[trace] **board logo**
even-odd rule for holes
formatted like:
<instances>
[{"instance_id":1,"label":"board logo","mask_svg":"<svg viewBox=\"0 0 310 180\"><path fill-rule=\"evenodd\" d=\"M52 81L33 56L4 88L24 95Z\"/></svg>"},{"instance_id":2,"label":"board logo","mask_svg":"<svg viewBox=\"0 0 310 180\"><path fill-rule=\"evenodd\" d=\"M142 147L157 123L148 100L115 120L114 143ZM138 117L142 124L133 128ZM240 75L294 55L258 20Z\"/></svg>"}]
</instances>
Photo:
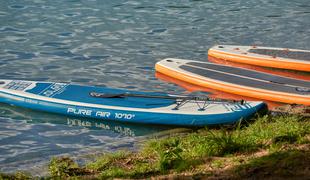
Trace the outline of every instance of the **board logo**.
<instances>
[{"instance_id":1,"label":"board logo","mask_svg":"<svg viewBox=\"0 0 310 180\"><path fill-rule=\"evenodd\" d=\"M68 85L67 83L55 83L53 84L40 93L41 94L44 96L49 97L53 97L55 95L60 93L64 91Z\"/></svg>"},{"instance_id":2,"label":"board logo","mask_svg":"<svg viewBox=\"0 0 310 180\"><path fill-rule=\"evenodd\" d=\"M75 107L70 107L68 108L67 109L67 113L70 114L86 116L93 117L99 117L105 119L114 119L127 120L131 120L135 118L135 114L127 113L119 113L115 112L115 113L107 111L99 111L90 109Z\"/></svg>"},{"instance_id":3,"label":"board logo","mask_svg":"<svg viewBox=\"0 0 310 180\"><path fill-rule=\"evenodd\" d=\"M3 87L3 88L13 90L22 91L24 90L32 84L31 82L21 81L17 80L13 80L15 81L12 81Z\"/></svg>"}]
</instances>

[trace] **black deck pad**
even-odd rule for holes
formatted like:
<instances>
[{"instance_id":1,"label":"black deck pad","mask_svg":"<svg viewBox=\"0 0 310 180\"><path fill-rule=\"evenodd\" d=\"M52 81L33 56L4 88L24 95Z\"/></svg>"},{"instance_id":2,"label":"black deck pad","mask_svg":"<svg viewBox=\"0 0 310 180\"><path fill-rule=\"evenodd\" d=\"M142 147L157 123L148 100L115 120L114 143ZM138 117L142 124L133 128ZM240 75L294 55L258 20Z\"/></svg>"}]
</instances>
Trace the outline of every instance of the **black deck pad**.
<instances>
[{"instance_id":1,"label":"black deck pad","mask_svg":"<svg viewBox=\"0 0 310 180\"><path fill-rule=\"evenodd\" d=\"M187 63L187 64L192 66L210 69L223 72L245 77L248 78L253 78L259 80L267 81L280 84L285 84L293 86L303 87L308 88L310 89L310 81L298 80L299 79L288 78L281 76L274 75L260 72L252 70L249 70L241 68L226 66L215 64L209 63L191 62Z\"/></svg>"},{"instance_id":2,"label":"black deck pad","mask_svg":"<svg viewBox=\"0 0 310 180\"><path fill-rule=\"evenodd\" d=\"M226 74L223 72L216 72L208 69L204 69L185 65L181 65L180 68L184 70L207 78L216 80L229 83L255 88L268 90L277 92L281 92L293 94L304 95L310 95L310 92L306 91L301 91L296 87L286 86L282 84L268 82L258 81L260 80L251 79L244 77L237 76Z\"/></svg>"},{"instance_id":3,"label":"black deck pad","mask_svg":"<svg viewBox=\"0 0 310 180\"><path fill-rule=\"evenodd\" d=\"M250 49L249 52L252 53L264 55L267 55L277 57L286 58L295 59L299 60L310 61L310 52L293 51L285 50L267 49Z\"/></svg>"}]
</instances>

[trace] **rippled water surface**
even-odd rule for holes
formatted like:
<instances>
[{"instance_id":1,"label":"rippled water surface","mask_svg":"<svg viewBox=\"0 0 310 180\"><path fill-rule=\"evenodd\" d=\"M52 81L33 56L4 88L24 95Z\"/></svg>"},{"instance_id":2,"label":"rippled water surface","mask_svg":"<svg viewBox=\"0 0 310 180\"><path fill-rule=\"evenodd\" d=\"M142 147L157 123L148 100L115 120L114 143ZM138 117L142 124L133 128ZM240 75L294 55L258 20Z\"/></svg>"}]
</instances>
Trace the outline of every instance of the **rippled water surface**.
<instances>
[{"instance_id":1,"label":"rippled water surface","mask_svg":"<svg viewBox=\"0 0 310 180\"><path fill-rule=\"evenodd\" d=\"M140 0L134 1L116 0L112 1L104 0L62 0L58 1L46 0L0 0L0 79L19 79L73 82L83 84L97 85L146 91L163 91L177 93L184 93L183 89L156 79L154 75L154 63L162 58L173 57L184 58L207 61L207 49L215 44L226 44L259 45L306 49L310 49L310 6L308 0L283 1L279 0L236 1L216 0L191 0L169 1L160 0L154 1ZM1 104L0 111L0 171L9 171L37 166L45 163L49 156L70 154L77 155L97 151L113 151L125 147L134 149L138 136L160 131L167 128L105 123L88 120L72 119L64 117L30 111Z\"/></svg>"}]
</instances>

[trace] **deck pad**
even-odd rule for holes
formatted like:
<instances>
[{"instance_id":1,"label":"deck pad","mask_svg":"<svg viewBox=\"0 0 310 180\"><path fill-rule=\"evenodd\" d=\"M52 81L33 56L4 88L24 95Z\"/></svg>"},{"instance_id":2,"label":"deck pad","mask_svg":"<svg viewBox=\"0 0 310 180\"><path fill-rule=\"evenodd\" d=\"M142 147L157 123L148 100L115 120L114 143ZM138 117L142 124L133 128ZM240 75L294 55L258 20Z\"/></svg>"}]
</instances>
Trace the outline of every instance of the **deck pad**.
<instances>
[{"instance_id":1,"label":"deck pad","mask_svg":"<svg viewBox=\"0 0 310 180\"><path fill-rule=\"evenodd\" d=\"M188 72L197 74L197 75L201 76L206 77L220 81L224 81L228 83L237 84L241 86L246 86L252 88L260 88L268 90L273 91L288 93L304 95L305 94L309 94L310 96L310 92L306 92L298 91L296 87L286 86L282 84L278 83L267 82L261 81L257 79L252 79L231 74L223 72L213 71L213 70L196 67L185 65L181 65L180 68Z\"/></svg>"},{"instance_id":2,"label":"deck pad","mask_svg":"<svg viewBox=\"0 0 310 180\"><path fill-rule=\"evenodd\" d=\"M264 81L286 85L296 86L310 88L310 81L306 81L280 76L264 73L257 71L245 69L239 70L241 69L229 66L224 66L216 64L210 63L190 62L189 62L185 64L188 65L195 67L199 67L212 70L219 71L231 74L234 76L250 79L250 78L254 80L255 79L260 81Z\"/></svg>"},{"instance_id":3,"label":"deck pad","mask_svg":"<svg viewBox=\"0 0 310 180\"><path fill-rule=\"evenodd\" d=\"M306 51L292 51L284 49L285 50L273 49L267 49L261 48L263 49L252 48L254 49L251 49L247 52L258 54L271 56L276 57L286 58L293 59L297 59L301 60L310 61L310 52Z\"/></svg>"}]
</instances>

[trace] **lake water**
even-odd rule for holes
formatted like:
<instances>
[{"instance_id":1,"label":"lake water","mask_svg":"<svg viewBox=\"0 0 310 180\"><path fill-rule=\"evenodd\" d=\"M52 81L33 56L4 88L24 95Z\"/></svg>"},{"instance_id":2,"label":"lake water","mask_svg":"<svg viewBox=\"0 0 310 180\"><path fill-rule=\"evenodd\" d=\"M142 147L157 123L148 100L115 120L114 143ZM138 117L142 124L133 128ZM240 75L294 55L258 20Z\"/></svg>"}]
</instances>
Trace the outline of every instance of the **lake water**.
<instances>
[{"instance_id":1,"label":"lake water","mask_svg":"<svg viewBox=\"0 0 310 180\"><path fill-rule=\"evenodd\" d=\"M207 61L207 49L216 44L259 45L306 49L310 49L310 5L308 0L295 0L291 1L273 0L259 0L255 1L239 0L232 2L224 0L181 0L177 1L117 0L112 1L104 0L64 0L60 1L44 0L0 0L0 79L17 79L71 82L82 84L107 86L117 88L123 88L142 91L163 91L173 93L185 93L184 89L175 85L156 79L154 75L154 64L159 60L169 57L184 58ZM118 149L127 148L134 150L138 141L145 136L168 129L163 127L143 126L123 124L82 119L72 119L66 117L31 111L1 104L0 111L0 171L5 172L17 170L31 170L46 163L51 156L58 155L72 155L77 157L90 153L108 151L114 151Z\"/></svg>"}]
</instances>

